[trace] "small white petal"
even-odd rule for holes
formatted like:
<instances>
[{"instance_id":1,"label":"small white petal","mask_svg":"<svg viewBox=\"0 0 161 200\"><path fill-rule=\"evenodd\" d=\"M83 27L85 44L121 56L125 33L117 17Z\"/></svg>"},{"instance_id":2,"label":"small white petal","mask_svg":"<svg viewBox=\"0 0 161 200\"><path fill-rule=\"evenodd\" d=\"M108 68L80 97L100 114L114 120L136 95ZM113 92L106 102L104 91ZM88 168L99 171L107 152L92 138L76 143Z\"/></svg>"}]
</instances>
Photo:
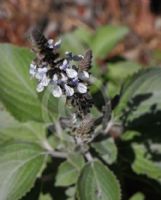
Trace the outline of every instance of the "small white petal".
<instances>
[{"instance_id":1,"label":"small white petal","mask_svg":"<svg viewBox=\"0 0 161 200\"><path fill-rule=\"evenodd\" d=\"M37 86L36 90L38 91L36 92L42 92L44 89L44 87L42 83L40 82Z\"/></svg>"},{"instance_id":2,"label":"small white petal","mask_svg":"<svg viewBox=\"0 0 161 200\"><path fill-rule=\"evenodd\" d=\"M74 89L69 86L65 84L64 86L66 91L66 95L68 96L72 96L74 93Z\"/></svg>"},{"instance_id":3,"label":"small white petal","mask_svg":"<svg viewBox=\"0 0 161 200\"><path fill-rule=\"evenodd\" d=\"M82 83L78 83L77 89L79 93L83 93L82 94L87 92L87 86Z\"/></svg>"},{"instance_id":4,"label":"small white petal","mask_svg":"<svg viewBox=\"0 0 161 200\"><path fill-rule=\"evenodd\" d=\"M60 88L61 87L55 84L52 92L53 96L58 98L62 96L62 89Z\"/></svg>"},{"instance_id":5,"label":"small white petal","mask_svg":"<svg viewBox=\"0 0 161 200\"><path fill-rule=\"evenodd\" d=\"M29 73L31 76L35 76L37 71L35 70L37 69L30 68Z\"/></svg>"},{"instance_id":6,"label":"small white petal","mask_svg":"<svg viewBox=\"0 0 161 200\"><path fill-rule=\"evenodd\" d=\"M68 62L66 59L63 61L63 65L66 65Z\"/></svg>"},{"instance_id":7,"label":"small white petal","mask_svg":"<svg viewBox=\"0 0 161 200\"><path fill-rule=\"evenodd\" d=\"M44 75L44 73L42 73L36 72L35 77L36 79L41 80L42 80L42 79Z\"/></svg>"},{"instance_id":8,"label":"small white petal","mask_svg":"<svg viewBox=\"0 0 161 200\"><path fill-rule=\"evenodd\" d=\"M73 114L72 115L72 123L75 124L76 124L77 120L77 117L75 113Z\"/></svg>"},{"instance_id":9,"label":"small white petal","mask_svg":"<svg viewBox=\"0 0 161 200\"><path fill-rule=\"evenodd\" d=\"M35 64L31 63L30 65L29 74L34 77L35 76L37 71L36 66Z\"/></svg>"},{"instance_id":10,"label":"small white petal","mask_svg":"<svg viewBox=\"0 0 161 200\"><path fill-rule=\"evenodd\" d=\"M62 72L61 74L61 80L62 82L66 82L68 79Z\"/></svg>"},{"instance_id":11,"label":"small white petal","mask_svg":"<svg viewBox=\"0 0 161 200\"><path fill-rule=\"evenodd\" d=\"M42 67L44 68L38 68L38 72L41 73L46 73L48 71L47 67Z\"/></svg>"},{"instance_id":12,"label":"small white petal","mask_svg":"<svg viewBox=\"0 0 161 200\"><path fill-rule=\"evenodd\" d=\"M59 68L62 70L66 69L68 65L68 61L65 59L62 64L62 66L61 64Z\"/></svg>"},{"instance_id":13,"label":"small white petal","mask_svg":"<svg viewBox=\"0 0 161 200\"><path fill-rule=\"evenodd\" d=\"M67 67L66 72L68 77L71 78L76 78L78 74L76 70L68 68Z\"/></svg>"},{"instance_id":14,"label":"small white petal","mask_svg":"<svg viewBox=\"0 0 161 200\"><path fill-rule=\"evenodd\" d=\"M59 48L61 44L61 39L59 39L54 45L55 48Z\"/></svg>"},{"instance_id":15,"label":"small white petal","mask_svg":"<svg viewBox=\"0 0 161 200\"><path fill-rule=\"evenodd\" d=\"M67 56L71 54L71 52L67 51L65 53L66 57Z\"/></svg>"},{"instance_id":16,"label":"small white petal","mask_svg":"<svg viewBox=\"0 0 161 200\"><path fill-rule=\"evenodd\" d=\"M36 74L35 73L35 78L39 80L42 80L45 75L46 77L46 73L48 69L46 68L48 67L43 67L45 68L38 68Z\"/></svg>"},{"instance_id":17,"label":"small white petal","mask_svg":"<svg viewBox=\"0 0 161 200\"><path fill-rule=\"evenodd\" d=\"M58 76L59 75L55 74L53 76L53 81L56 82L57 82L58 78Z\"/></svg>"},{"instance_id":18,"label":"small white petal","mask_svg":"<svg viewBox=\"0 0 161 200\"><path fill-rule=\"evenodd\" d=\"M78 75L79 79L80 79L84 81L87 81L89 78L89 73L86 71L81 71L81 73L80 71Z\"/></svg>"},{"instance_id":19,"label":"small white petal","mask_svg":"<svg viewBox=\"0 0 161 200\"><path fill-rule=\"evenodd\" d=\"M50 81L50 79L45 75L42 80L41 82L43 86L48 86L48 85Z\"/></svg>"},{"instance_id":20,"label":"small white petal","mask_svg":"<svg viewBox=\"0 0 161 200\"><path fill-rule=\"evenodd\" d=\"M36 79L41 80L43 78L44 74L37 72L36 71L35 77Z\"/></svg>"},{"instance_id":21,"label":"small white petal","mask_svg":"<svg viewBox=\"0 0 161 200\"><path fill-rule=\"evenodd\" d=\"M32 63L30 65L30 69L36 69L36 65Z\"/></svg>"},{"instance_id":22,"label":"small white petal","mask_svg":"<svg viewBox=\"0 0 161 200\"><path fill-rule=\"evenodd\" d=\"M54 40L53 39L49 39L48 42L48 47L52 49L54 46Z\"/></svg>"},{"instance_id":23,"label":"small white petal","mask_svg":"<svg viewBox=\"0 0 161 200\"><path fill-rule=\"evenodd\" d=\"M48 44L53 44L54 42L54 40L53 39L49 39L48 42Z\"/></svg>"}]
</instances>

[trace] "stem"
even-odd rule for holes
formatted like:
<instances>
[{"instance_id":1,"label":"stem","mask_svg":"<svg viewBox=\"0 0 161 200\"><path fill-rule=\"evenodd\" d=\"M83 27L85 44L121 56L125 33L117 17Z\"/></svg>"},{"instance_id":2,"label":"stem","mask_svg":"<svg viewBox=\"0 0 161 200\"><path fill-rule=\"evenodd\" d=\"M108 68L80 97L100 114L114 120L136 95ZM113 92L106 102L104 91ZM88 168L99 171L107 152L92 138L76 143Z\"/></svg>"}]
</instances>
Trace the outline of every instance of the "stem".
<instances>
[{"instance_id":1,"label":"stem","mask_svg":"<svg viewBox=\"0 0 161 200\"><path fill-rule=\"evenodd\" d=\"M106 128L105 128L104 132L106 135L114 124L113 121L109 121L109 123L108 123Z\"/></svg>"},{"instance_id":2,"label":"stem","mask_svg":"<svg viewBox=\"0 0 161 200\"><path fill-rule=\"evenodd\" d=\"M62 129L59 122L56 122L55 125L56 132L58 136L61 140L63 139L62 134Z\"/></svg>"},{"instance_id":3,"label":"stem","mask_svg":"<svg viewBox=\"0 0 161 200\"><path fill-rule=\"evenodd\" d=\"M82 153L85 157L87 160L88 161L90 162L93 161L93 158L90 152L88 151L84 152L83 150ZM75 140L77 145L80 146L81 150L82 148L84 144L83 144L81 139L80 138L76 138ZM84 149L84 148L83 147L83 149Z\"/></svg>"},{"instance_id":4,"label":"stem","mask_svg":"<svg viewBox=\"0 0 161 200\"><path fill-rule=\"evenodd\" d=\"M68 154L64 152L61 152L53 150L53 149L50 144L46 141L43 142L43 147L49 152L47 153L54 157L61 158L67 158Z\"/></svg>"},{"instance_id":5,"label":"stem","mask_svg":"<svg viewBox=\"0 0 161 200\"><path fill-rule=\"evenodd\" d=\"M51 151L48 151L49 154L54 157L61 158L67 158L67 154L63 152L53 151L49 152Z\"/></svg>"},{"instance_id":6,"label":"stem","mask_svg":"<svg viewBox=\"0 0 161 200\"><path fill-rule=\"evenodd\" d=\"M89 153L91 152L86 152L85 155L86 159L90 162L93 161L93 158L91 154Z\"/></svg>"}]
</instances>

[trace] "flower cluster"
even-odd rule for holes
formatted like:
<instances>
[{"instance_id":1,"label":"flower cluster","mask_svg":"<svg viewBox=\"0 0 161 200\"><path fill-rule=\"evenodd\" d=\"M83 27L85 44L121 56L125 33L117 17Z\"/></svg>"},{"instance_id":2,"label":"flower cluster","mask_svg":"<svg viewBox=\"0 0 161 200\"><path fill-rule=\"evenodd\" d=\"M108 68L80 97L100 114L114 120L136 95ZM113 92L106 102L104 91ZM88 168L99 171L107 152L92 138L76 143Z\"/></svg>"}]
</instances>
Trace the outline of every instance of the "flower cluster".
<instances>
[{"instance_id":1,"label":"flower cluster","mask_svg":"<svg viewBox=\"0 0 161 200\"><path fill-rule=\"evenodd\" d=\"M85 58L81 55L74 55L70 52L65 52L65 58L61 59L61 62L55 63L54 62L54 67L49 63L44 61L46 60L40 58L42 57L39 54L39 59L35 59L30 65L30 75L38 80L37 91L38 92L42 92L46 86L47 87L50 83L52 89L52 93L54 97L59 97L63 95L64 94L69 97L74 95L74 93L78 93L82 94L87 93L87 84L89 79L89 75L88 71L82 70L78 68L77 62L78 62ZM47 41L47 47L53 51L54 53L60 46L61 41L59 39L59 41L55 43L51 39Z\"/></svg>"},{"instance_id":2,"label":"flower cluster","mask_svg":"<svg viewBox=\"0 0 161 200\"><path fill-rule=\"evenodd\" d=\"M51 91L54 97L60 98L64 94L68 99L72 100L72 104L80 107L80 110L84 109L84 106L90 108L92 103L91 99L88 104L85 100L89 100L88 89L89 79L90 77L89 70L91 66L91 62L92 54L91 50L87 51L84 56L82 55L75 55L71 52L65 52L64 58L60 58L58 50L61 44L61 39L55 43L52 39L47 40L41 33L37 32L33 32L32 36L35 44L35 48L33 49L36 53L36 57L30 65L30 69L29 71L30 75L38 80L37 92L42 92L46 87L50 85ZM80 103L82 100L83 104Z\"/></svg>"}]
</instances>

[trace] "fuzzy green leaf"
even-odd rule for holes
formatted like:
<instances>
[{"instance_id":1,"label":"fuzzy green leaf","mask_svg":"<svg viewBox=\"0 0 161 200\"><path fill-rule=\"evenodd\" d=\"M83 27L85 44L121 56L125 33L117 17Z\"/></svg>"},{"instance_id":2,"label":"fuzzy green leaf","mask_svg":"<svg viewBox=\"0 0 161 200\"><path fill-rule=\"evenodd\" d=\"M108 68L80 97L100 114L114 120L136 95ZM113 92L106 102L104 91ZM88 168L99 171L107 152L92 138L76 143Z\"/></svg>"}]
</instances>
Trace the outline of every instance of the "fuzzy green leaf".
<instances>
[{"instance_id":1,"label":"fuzzy green leaf","mask_svg":"<svg viewBox=\"0 0 161 200\"><path fill-rule=\"evenodd\" d=\"M132 75L137 72L138 72L139 69L141 69L141 65L137 63L130 61L119 61L121 62L113 63L108 63L108 74L107 74L110 79L117 82L118 84L122 84L122 81L126 79L127 77Z\"/></svg>"},{"instance_id":2,"label":"fuzzy green leaf","mask_svg":"<svg viewBox=\"0 0 161 200\"><path fill-rule=\"evenodd\" d=\"M86 45L90 42L92 34L92 32L86 28L85 28L80 27L75 30L69 33L67 33L62 36L63 40L61 50L64 55L65 50L66 51L70 51L74 53L75 54L85 53L84 52L84 50L88 48L89 48L89 46L87 47L84 46Z\"/></svg>"},{"instance_id":3,"label":"fuzzy green leaf","mask_svg":"<svg viewBox=\"0 0 161 200\"><path fill-rule=\"evenodd\" d=\"M96 142L92 143L92 147L96 150L103 160L109 164L111 164L115 162L117 158L117 148L114 142L113 138L109 138L109 139L104 140L100 142Z\"/></svg>"},{"instance_id":4,"label":"fuzzy green leaf","mask_svg":"<svg viewBox=\"0 0 161 200\"><path fill-rule=\"evenodd\" d=\"M33 58L31 51L25 48L16 47L16 46L8 44L1 44L0 47L0 93L1 94L0 99L5 106L8 110L14 117L20 121L28 121L32 120L39 121L51 121L51 116L57 117L57 112L59 107L58 104L58 99L51 97L51 93L47 90L43 93L39 95L36 91L36 81L31 79L29 72L29 66Z\"/></svg>"},{"instance_id":5,"label":"fuzzy green leaf","mask_svg":"<svg viewBox=\"0 0 161 200\"><path fill-rule=\"evenodd\" d=\"M4 128L0 128L0 141L13 139L17 141L28 142L32 142L36 143L43 144L43 143L45 139L46 125L41 123L35 122L33 122L19 123L18 122L14 124Z\"/></svg>"},{"instance_id":6,"label":"fuzzy green leaf","mask_svg":"<svg viewBox=\"0 0 161 200\"><path fill-rule=\"evenodd\" d=\"M137 72L140 68L141 70L141 66L137 63L129 61L120 61L122 62L112 63L108 63L108 68L107 77L110 81L108 85L108 95L112 96L112 97L120 92L121 86L126 79L130 76Z\"/></svg>"},{"instance_id":7,"label":"fuzzy green leaf","mask_svg":"<svg viewBox=\"0 0 161 200\"><path fill-rule=\"evenodd\" d=\"M104 200L120 200L121 198L121 193L118 181L117 180L113 173L104 165L99 161L97 160L95 160L90 163L86 164L81 173L78 181L77 186L78 199L81 200L99 200L97 199Z\"/></svg>"},{"instance_id":8,"label":"fuzzy green leaf","mask_svg":"<svg viewBox=\"0 0 161 200\"><path fill-rule=\"evenodd\" d=\"M98 58L105 58L110 51L123 39L128 32L128 29L125 27L114 26L108 25L109 26L105 26L98 28L96 32L90 42L90 47L93 51L95 57L96 56Z\"/></svg>"},{"instance_id":9,"label":"fuzzy green leaf","mask_svg":"<svg viewBox=\"0 0 161 200\"><path fill-rule=\"evenodd\" d=\"M149 154L148 153L145 147L145 146L137 144L133 144L132 147L134 151L135 157L135 159L133 163L132 164L132 168L135 173L145 175L156 180L157 182L158 180L160 184L161 182L161 167L159 162L157 162L153 161L151 155Z\"/></svg>"},{"instance_id":10,"label":"fuzzy green leaf","mask_svg":"<svg viewBox=\"0 0 161 200\"><path fill-rule=\"evenodd\" d=\"M123 133L120 137L123 141L130 141L134 140L134 138L139 136L142 134L136 131L127 131Z\"/></svg>"},{"instance_id":11,"label":"fuzzy green leaf","mask_svg":"<svg viewBox=\"0 0 161 200\"><path fill-rule=\"evenodd\" d=\"M68 198L67 200L75 200L75 196L76 188L75 186L72 187L67 188L66 192L65 190L65 193Z\"/></svg>"},{"instance_id":12,"label":"fuzzy green leaf","mask_svg":"<svg viewBox=\"0 0 161 200\"><path fill-rule=\"evenodd\" d=\"M144 194L140 192L138 192L132 196L129 200L144 200L145 198Z\"/></svg>"},{"instance_id":13,"label":"fuzzy green leaf","mask_svg":"<svg viewBox=\"0 0 161 200\"><path fill-rule=\"evenodd\" d=\"M1 200L17 200L19 199L27 193L33 186L36 179L40 174L42 171L46 159L45 152L38 145L29 143L22 143L10 142L0 146L0 194Z\"/></svg>"},{"instance_id":14,"label":"fuzzy green leaf","mask_svg":"<svg viewBox=\"0 0 161 200\"><path fill-rule=\"evenodd\" d=\"M25 121L31 119L37 120L40 121L42 120L41 113L41 104L35 89L35 85L31 79L29 75L29 65L33 57L30 51L24 48L20 48L12 45L6 44L1 44L0 47L0 58L1 56L0 63L0 95L1 93L0 99L7 108L17 119L21 121Z\"/></svg>"},{"instance_id":15,"label":"fuzzy green leaf","mask_svg":"<svg viewBox=\"0 0 161 200\"><path fill-rule=\"evenodd\" d=\"M53 198L48 194L44 194L46 195L41 194L39 198L39 200L53 200Z\"/></svg>"},{"instance_id":16,"label":"fuzzy green leaf","mask_svg":"<svg viewBox=\"0 0 161 200\"><path fill-rule=\"evenodd\" d=\"M18 123L10 113L8 112L7 111L2 103L0 101L0 128L4 128L9 126L7 125L13 125L17 123Z\"/></svg>"},{"instance_id":17,"label":"fuzzy green leaf","mask_svg":"<svg viewBox=\"0 0 161 200\"><path fill-rule=\"evenodd\" d=\"M151 69L143 70L134 75L124 86L122 92L120 101L118 105L115 110L115 115L117 119L121 119L121 120L126 127L131 128L138 130L135 128L142 126L142 128L146 128L148 126L152 126L152 124L155 124L160 123L161 119L161 91L160 87L161 83L161 68L149 68Z\"/></svg>"},{"instance_id":18,"label":"fuzzy green leaf","mask_svg":"<svg viewBox=\"0 0 161 200\"><path fill-rule=\"evenodd\" d=\"M56 177L56 181L55 185L58 186L68 186L73 184L77 181L80 171L84 165L84 160L82 156L78 154L73 154L68 157L67 161L64 161L59 167L58 172Z\"/></svg>"}]
</instances>

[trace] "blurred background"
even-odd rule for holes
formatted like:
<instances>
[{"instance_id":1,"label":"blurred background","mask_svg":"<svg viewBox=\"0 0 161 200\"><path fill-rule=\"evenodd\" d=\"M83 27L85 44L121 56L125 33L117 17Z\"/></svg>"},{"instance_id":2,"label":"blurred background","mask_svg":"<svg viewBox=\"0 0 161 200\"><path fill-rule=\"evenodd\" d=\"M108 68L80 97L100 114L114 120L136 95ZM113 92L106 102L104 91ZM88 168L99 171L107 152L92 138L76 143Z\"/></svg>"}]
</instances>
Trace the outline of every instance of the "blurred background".
<instances>
[{"instance_id":1,"label":"blurred background","mask_svg":"<svg viewBox=\"0 0 161 200\"><path fill-rule=\"evenodd\" d=\"M44 31L45 35L55 38L64 33L69 32L78 27L85 27L94 31L100 26L110 24L127 26L130 30L129 34L126 37L123 42L118 45L108 56L109 59L114 56L121 55L128 59L137 61L143 65L161 65L161 0L82 0L36 0L32 1L26 0L0 0L0 42L7 42L23 46L29 46L28 34L32 26L39 23Z\"/></svg>"}]
</instances>

